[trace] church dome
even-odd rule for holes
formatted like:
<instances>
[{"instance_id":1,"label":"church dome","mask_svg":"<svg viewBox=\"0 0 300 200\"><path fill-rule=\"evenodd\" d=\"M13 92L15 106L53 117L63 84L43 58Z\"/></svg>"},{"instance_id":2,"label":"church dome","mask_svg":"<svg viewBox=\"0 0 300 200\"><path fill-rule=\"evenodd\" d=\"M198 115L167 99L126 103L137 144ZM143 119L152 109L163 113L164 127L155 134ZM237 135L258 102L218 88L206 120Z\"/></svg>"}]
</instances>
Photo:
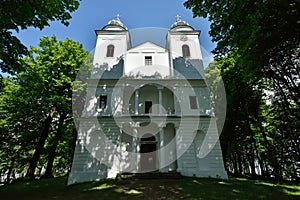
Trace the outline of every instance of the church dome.
<instances>
[{"instance_id":1,"label":"church dome","mask_svg":"<svg viewBox=\"0 0 300 200\"><path fill-rule=\"evenodd\" d=\"M181 18L178 14L176 17L176 22L174 22L170 28L170 30L195 30L185 21L181 20Z\"/></svg>"},{"instance_id":2,"label":"church dome","mask_svg":"<svg viewBox=\"0 0 300 200\"><path fill-rule=\"evenodd\" d=\"M121 22L120 17L118 14L115 19L110 20L102 29L103 30L128 30L126 26Z\"/></svg>"}]
</instances>

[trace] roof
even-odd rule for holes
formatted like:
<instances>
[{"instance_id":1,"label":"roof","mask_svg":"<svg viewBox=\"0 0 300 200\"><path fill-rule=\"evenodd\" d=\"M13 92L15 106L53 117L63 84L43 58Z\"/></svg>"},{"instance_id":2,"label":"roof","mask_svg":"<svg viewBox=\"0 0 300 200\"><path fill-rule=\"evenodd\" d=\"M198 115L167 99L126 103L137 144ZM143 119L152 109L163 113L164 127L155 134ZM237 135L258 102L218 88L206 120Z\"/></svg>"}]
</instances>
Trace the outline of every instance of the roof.
<instances>
[{"instance_id":1,"label":"roof","mask_svg":"<svg viewBox=\"0 0 300 200\"><path fill-rule=\"evenodd\" d=\"M185 21L181 20L181 18L178 14L176 17L176 22L175 22L171 25L170 30L195 30Z\"/></svg>"},{"instance_id":2,"label":"roof","mask_svg":"<svg viewBox=\"0 0 300 200\"><path fill-rule=\"evenodd\" d=\"M144 42L130 49L128 52L141 51L148 51L146 50L150 51L149 50L152 52L153 51L166 51L166 49L150 41L145 41L147 42Z\"/></svg>"},{"instance_id":3,"label":"roof","mask_svg":"<svg viewBox=\"0 0 300 200\"><path fill-rule=\"evenodd\" d=\"M120 19L120 15L118 15L115 17L116 18L111 20L101 29L104 30L128 30L126 26L122 23Z\"/></svg>"}]
</instances>

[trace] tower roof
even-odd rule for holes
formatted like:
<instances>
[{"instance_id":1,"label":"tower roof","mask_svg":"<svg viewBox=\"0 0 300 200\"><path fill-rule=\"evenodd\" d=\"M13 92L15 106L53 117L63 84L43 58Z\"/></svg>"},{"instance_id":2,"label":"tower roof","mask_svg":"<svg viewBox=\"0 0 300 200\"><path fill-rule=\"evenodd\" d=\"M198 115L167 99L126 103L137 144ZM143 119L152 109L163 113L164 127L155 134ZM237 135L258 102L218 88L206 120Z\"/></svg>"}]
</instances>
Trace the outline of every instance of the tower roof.
<instances>
[{"instance_id":1,"label":"tower roof","mask_svg":"<svg viewBox=\"0 0 300 200\"><path fill-rule=\"evenodd\" d=\"M101 29L104 30L128 30L126 26L122 23L120 19L120 15L119 14L115 17L116 18L111 20Z\"/></svg>"},{"instance_id":2,"label":"tower roof","mask_svg":"<svg viewBox=\"0 0 300 200\"><path fill-rule=\"evenodd\" d=\"M177 15L178 16L174 16L176 17L176 21L174 22L170 28L170 30L194 30L187 22L181 19L181 16Z\"/></svg>"}]
</instances>

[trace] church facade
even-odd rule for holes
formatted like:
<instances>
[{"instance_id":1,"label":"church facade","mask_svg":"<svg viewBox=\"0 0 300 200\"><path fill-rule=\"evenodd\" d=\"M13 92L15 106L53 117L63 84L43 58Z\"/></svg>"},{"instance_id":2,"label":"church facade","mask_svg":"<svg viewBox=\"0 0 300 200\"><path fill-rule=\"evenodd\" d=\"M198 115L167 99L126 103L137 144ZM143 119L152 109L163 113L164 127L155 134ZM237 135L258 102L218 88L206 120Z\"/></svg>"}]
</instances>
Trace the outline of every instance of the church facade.
<instances>
[{"instance_id":1,"label":"church facade","mask_svg":"<svg viewBox=\"0 0 300 200\"><path fill-rule=\"evenodd\" d=\"M68 184L112 178L121 173L140 173L155 172L168 173L177 172L184 176L211 177L227 179L227 175L224 168L216 121L212 114L210 103L209 91L206 84L199 40L200 31L195 30L186 22L177 17L176 23L172 24L166 35L166 44L164 48L152 42L148 41L132 47L130 33L118 17L108 22L101 30L96 30L97 39L93 62L93 67L89 81L83 112L79 119L78 136L71 170L68 180Z\"/></svg>"}]
</instances>

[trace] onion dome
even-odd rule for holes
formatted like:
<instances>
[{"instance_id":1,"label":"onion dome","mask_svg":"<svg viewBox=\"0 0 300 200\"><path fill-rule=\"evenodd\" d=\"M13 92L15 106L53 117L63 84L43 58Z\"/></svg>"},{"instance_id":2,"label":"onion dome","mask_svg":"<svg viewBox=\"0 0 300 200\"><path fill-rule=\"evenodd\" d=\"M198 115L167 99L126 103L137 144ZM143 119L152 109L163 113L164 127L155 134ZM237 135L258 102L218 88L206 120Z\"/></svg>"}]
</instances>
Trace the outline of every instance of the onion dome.
<instances>
[{"instance_id":1,"label":"onion dome","mask_svg":"<svg viewBox=\"0 0 300 200\"><path fill-rule=\"evenodd\" d=\"M172 27L171 25L170 30L180 30L178 31L185 30L195 30L185 21L181 20L181 16L177 15L176 18L176 22L172 24Z\"/></svg>"},{"instance_id":2,"label":"onion dome","mask_svg":"<svg viewBox=\"0 0 300 200\"><path fill-rule=\"evenodd\" d=\"M116 18L111 20L101 29L104 30L128 30L126 26L120 21L120 16L119 14L115 17Z\"/></svg>"}]
</instances>

